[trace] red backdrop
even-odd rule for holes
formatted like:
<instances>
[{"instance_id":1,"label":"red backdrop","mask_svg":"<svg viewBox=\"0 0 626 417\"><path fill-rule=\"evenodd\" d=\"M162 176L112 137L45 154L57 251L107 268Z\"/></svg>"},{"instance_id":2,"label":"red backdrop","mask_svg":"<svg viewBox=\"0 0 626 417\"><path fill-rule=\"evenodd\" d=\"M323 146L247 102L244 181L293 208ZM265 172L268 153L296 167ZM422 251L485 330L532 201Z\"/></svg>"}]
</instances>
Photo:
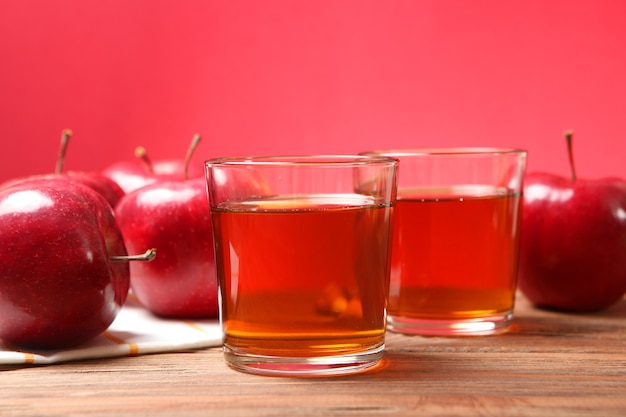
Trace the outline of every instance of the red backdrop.
<instances>
[{"instance_id":1,"label":"red backdrop","mask_svg":"<svg viewBox=\"0 0 626 417\"><path fill-rule=\"evenodd\" d=\"M74 136L66 164L67 169L100 169L117 160L131 158L135 145L145 145L154 159L183 156L194 132L205 137L194 160L237 154L360 152L369 148L486 145L528 148L530 170L548 170L567 174L567 159L561 133L570 127L575 130L577 168L580 176L626 175L626 135L624 127L626 108L626 2L595 0L454 1L450 0L106 0L0 0L0 123L3 149L0 153L0 180L19 175L53 171L61 129L72 128Z\"/></svg>"}]
</instances>

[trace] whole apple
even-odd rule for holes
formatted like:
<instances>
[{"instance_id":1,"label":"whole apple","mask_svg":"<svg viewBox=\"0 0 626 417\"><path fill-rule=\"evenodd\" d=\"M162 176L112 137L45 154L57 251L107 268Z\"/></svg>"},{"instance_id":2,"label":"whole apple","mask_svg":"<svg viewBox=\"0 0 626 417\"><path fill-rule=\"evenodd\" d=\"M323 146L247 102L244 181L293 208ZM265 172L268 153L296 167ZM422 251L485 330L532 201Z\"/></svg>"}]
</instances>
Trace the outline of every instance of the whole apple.
<instances>
[{"instance_id":1,"label":"whole apple","mask_svg":"<svg viewBox=\"0 0 626 417\"><path fill-rule=\"evenodd\" d=\"M86 341L107 329L126 300L129 288L129 262L116 262L112 257L122 260L127 256L127 251L111 207L103 197L88 187L73 181L57 178L34 180L15 185L0 192L0 338L13 345L43 349L71 347Z\"/></svg>"},{"instance_id":2,"label":"whole apple","mask_svg":"<svg viewBox=\"0 0 626 417\"><path fill-rule=\"evenodd\" d=\"M218 294L211 220L206 181L205 177L188 179L188 167L193 153L201 139L199 135L195 135L185 159L184 177L178 181L165 180L139 188L125 195L115 208L116 217L127 246L131 252L147 245L159 247L159 258L149 264L131 264L131 286L133 293L143 305L155 314L166 317L187 318L212 318L218 316ZM250 187L264 196L269 190L265 181L242 169L230 178L220 178L234 185L229 190L230 198L236 198L239 192L246 194Z\"/></svg>"},{"instance_id":3,"label":"whole apple","mask_svg":"<svg viewBox=\"0 0 626 417\"><path fill-rule=\"evenodd\" d=\"M165 180L179 181L186 177L191 178L198 178L203 177L204 173L202 164L197 164L191 165L184 159L167 159L152 161L148 156L144 147L137 147L135 151L136 160L132 161L122 161L112 164L105 168L102 172L104 176L117 183L124 192L128 193L144 186ZM193 151L193 144L197 136L192 139L192 144L188 150L188 157Z\"/></svg>"},{"instance_id":4,"label":"whole apple","mask_svg":"<svg viewBox=\"0 0 626 417\"><path fill-rule=\"evenodd\" d=\"M205 318L217 316L218 303L212 233L205 178L188 179L188 168L191 158L201 139L200 135L194 135L184 163L183 176L177 180L161 180L134 190L123 197L114 211L126 244L131 252L146 245L159 247L159 257L151 264L131 264L131 286L133 293L143 305L156 315L181 318Z\"/></svg>"},{"instance_id":5,"label":"whole apple","mask_svg":"<svg viewBox=\"0 0 626 417\"><path fill-rule=\"evenodd\" d=\"M182 318L209 318L217 316L218 307L212 234L205 180L201 178L184 181L165 181L145 186L130 193L121 199L114 211L128 249L132 252L151 244L159 249L159 257L150 263L131 264L131 285L133 293L143 305L155 314L160 316Z\"/></svg>"},{"instance_id":6,"label":"whole apple","mask_svg":"<svg viewBox=\"0 0 626 417\"><path fill-rule=\"evenodd\" d=\"M17 184L35 179L54 179L58 177L78 182L91 188L103 196L112 207L116 205L120 198L125 194L121 187L114 181L99 172L93 171L63 171L65 156L69 141L72 135L70 130L66 129L62 131L61 144L57 161L56 168L54 173L34 175L25 177L12 179L0 184L0 190L5 189Z\"/></svg>"},{"instance_id":7,"label":"whole apple","mask_svg":"<svg viewBox=\"0 0 626 417\"><path fill-rule=\"evenodd\" d=\"M577 178L573 164L572 147L572 132L566 133L573 177L569 178L545 173L528 174L525 178L519 266L519 290L537 307L573 312L589 312L604 309L618 302L626 292L626 182L618 178L587 180Z\"/></svg>"}]
</instances>

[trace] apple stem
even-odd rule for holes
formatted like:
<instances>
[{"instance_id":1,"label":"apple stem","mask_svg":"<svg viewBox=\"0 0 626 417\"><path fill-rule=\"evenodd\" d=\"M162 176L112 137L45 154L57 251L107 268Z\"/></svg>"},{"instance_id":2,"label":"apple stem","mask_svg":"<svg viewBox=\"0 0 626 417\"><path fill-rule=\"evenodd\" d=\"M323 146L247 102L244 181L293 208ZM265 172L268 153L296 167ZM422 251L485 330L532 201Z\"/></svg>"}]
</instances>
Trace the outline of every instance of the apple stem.
<instances>
[{"instance_id":1,"label":"apple stem","mask_svg":"<svg viewBox=\"0 0 626 417\"><path fill-rule=\"evenodd\" d=\"M142 146L138 146L135 150L134 155L135 153L135 157L139 158L143 163L145 168L148 173L154 173L154 170L152 162L148 156L147 153L146 149Z\"/></svg>"},{"instance_id":2,"label":"apple stem","mask_svg":"<svg viewBox=\"0 0 626 417\"><path fill-rule=\"evenodd\" d=\"M189 179L189 164L194 152L198 145L201 140L201 136L199 134L195 134L193 137L190 145L187 152L184 163L184 179L185 181Z\"/></svg>"},{"instance_id":3,"label":"apple stem","mask_svg":"<svg viewBox=\"0 0 626 417\"><path fill-rule=\"evenodd\" d=\"M139 255L117 256L110 256L110 260L116 262L142 261L148 262L153 260L156 256L156 248L151 248L144 253Z\"/></svg>"},{"instance_id":4,"label":"apple stem","mask_svg":"<svg viewBox=\"0 0 626 417\"><path fill-rule=\"evenodd\" d=\"M58 174L62 173L63 168L67 149L69 141L72 135L72 131L69 129L63 129L61 137L61 143L56 163L55 173Z\"/></svg>"},{"instance_id":5,"label":"apple stem","mask_svg":"<svg viewBox=\"0 0 626 417\"><path fill-rule=\"evenodd\" d=\"M563 133L565 134L564 135L566 140L568 151L569 160L571 172L572 180L576 182L577 178L574 161L573 152L573 130L568 130Z\"/></svg>"}]
</instances>

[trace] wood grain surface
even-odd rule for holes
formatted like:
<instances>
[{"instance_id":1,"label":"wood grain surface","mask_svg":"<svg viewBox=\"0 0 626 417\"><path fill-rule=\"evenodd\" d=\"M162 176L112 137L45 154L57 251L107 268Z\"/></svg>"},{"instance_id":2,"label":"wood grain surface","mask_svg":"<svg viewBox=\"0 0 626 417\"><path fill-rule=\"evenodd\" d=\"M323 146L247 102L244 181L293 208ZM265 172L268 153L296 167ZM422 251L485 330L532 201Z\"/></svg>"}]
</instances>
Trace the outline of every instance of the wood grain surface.
<instances>
[{"instance_id":1,"label":"wood grain surface","mask_svg":"<svg viewBox=\"0 0 626 417\"><path fill-rule=\"evenodd\" d=\"M326 416L368 416L385 415L410 416L626 416L626 298L610 309L601 313L580 315L543 311L534 308L518 296L514 328L508 333L501 336L449 338L406 336L388 332L386 356L381 366L370 372L350 376L304 379L254 376L235 371L225 366L219 347L197 351L87 361L46 366L5 366L0 368L0 416Z\"/></svg>"}]
</instances>

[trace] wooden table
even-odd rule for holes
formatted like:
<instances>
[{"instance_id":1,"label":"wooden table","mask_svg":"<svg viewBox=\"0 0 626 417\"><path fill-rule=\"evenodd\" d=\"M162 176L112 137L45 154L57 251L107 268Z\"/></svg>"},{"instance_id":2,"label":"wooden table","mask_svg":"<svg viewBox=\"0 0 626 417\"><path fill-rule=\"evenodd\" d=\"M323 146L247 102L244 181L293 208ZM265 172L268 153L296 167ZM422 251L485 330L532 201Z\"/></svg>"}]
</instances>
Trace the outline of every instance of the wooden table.
<instances>
[{"instance_id":1,"label":"wooden table","mask_svg":"<svg viewBox=\"0 0 626 417\"><path fill-rule=\"evenodd\" d=\"M574 315L536 310L520 297L517 304L515 324L512 331L502 336L459 338L412 337L388 333L385 362L374 371L357 375L329 378L301 379L254 376L233 371L225 365L219 347L198 351L96 360L39 367L27 366L0 367L0 416L141 416L365 416L388 415L451 416L626 416L626 299L607 311L591 315Z\"/></svg>"}]
</instances>

